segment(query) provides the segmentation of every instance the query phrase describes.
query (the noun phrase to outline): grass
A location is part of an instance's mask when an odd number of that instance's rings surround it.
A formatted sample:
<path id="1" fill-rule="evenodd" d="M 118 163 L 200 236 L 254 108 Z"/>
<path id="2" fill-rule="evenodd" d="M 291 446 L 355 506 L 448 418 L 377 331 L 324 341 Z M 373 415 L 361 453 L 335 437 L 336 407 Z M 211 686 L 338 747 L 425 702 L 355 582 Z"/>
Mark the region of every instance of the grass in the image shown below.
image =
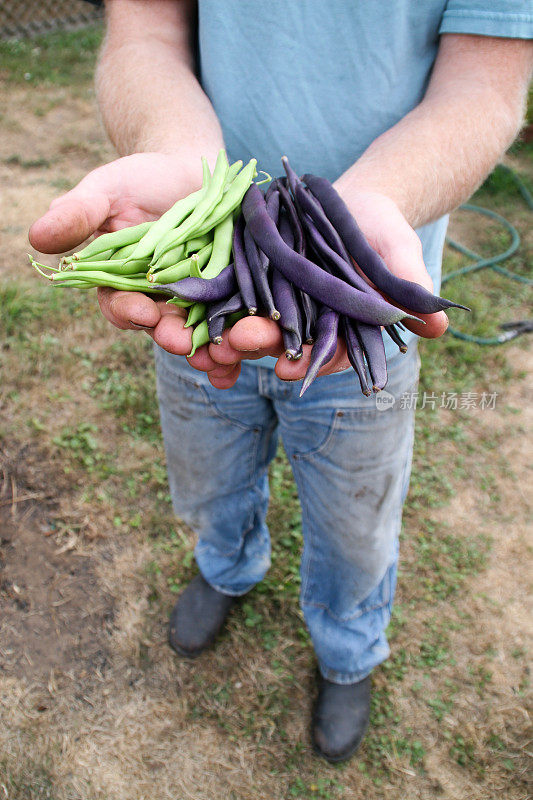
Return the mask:
<path id="1" fill-rule="evenodd" d="M 29 39 L 13 39 L 0 41 L 0 59 L 2 77 L 10 84 L 37 86 L 68 86 L 85 85 L 92 81 L 97 51 L 102 41 L 103 29 L 101 25 L 94 25 L 78 31 L 68 32 L 56 32 Z"/>
<path id="2" fill-rule="evenodd" d="M 58 800 L 54 789 L 52 777 L 44 765 L 25 761 L 18 765 L 15 772 L 5 759 L 0 764 L 0 778 L 2 782 L 0 786 L 9 800 Z"/>

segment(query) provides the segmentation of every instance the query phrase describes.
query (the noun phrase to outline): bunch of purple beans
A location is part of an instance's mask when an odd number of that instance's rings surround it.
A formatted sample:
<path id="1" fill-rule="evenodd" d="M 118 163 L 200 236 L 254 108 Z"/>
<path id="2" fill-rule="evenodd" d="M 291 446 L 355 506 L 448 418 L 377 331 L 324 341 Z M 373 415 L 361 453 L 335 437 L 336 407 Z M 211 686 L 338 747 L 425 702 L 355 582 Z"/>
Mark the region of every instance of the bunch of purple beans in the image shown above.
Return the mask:
<path id="1" fill-rule="evenodd" d="M 223 330 L 246 314 L 263 314 L 276 321 L 281 329 L 286 358 L 295 360 L 302 356 L 304 343 L 312 345 L 310 361 L 301 389 L 301 396 L 336 352 L 339 335 L 345 340 L 348 358 L 358 377 L 362 392 L 367 396 L 384 388 L 388 379 L 382 327 L 403 352 L 408 350 L 401 336 L 401 319 L 418 319 L 414 313 L 429 314 L 451 307 L 467 307 L 434 295 L 419 284 L 401 279 L 391 273 L 377 252 L 371 248 L 345 204 L 328 180 L 308 174 L 299 179 L 284 156 L 286 176 L 272 181 L 265 196 L 253 182 L 245 195 L 233 234 L 233 261 L 214 278 L 191 277 L 157 287 L 172 294 L 177 304 L 196 302 L 206 305 L 205 323 L 207 338 L 214 344 L 221 343 Z M 392 302 L 385 300 L 379 292 L 385 293 Z M 365 280 L 361 273 L 372 282 L 376 289 Z M 404 311 L 391 303 L 396 303 L 409 311 Z"/>

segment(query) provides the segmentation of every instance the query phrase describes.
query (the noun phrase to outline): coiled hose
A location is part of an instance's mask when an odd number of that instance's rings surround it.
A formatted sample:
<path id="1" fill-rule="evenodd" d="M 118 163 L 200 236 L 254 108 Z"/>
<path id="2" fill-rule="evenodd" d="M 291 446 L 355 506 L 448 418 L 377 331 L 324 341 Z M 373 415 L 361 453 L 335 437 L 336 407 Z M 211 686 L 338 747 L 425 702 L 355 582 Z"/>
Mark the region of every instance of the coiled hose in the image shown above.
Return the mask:
<path id="1" fill-rule="evenodd" d="M 520 237 L 518 232 L 512 224 L 500 215 L 493 211 L 473 204 L 463 204 L 460 209 L 480 214 L 495 220 L 511 235 L 511 242 L 505 251 L 489 258 L 485 258 L 461 244 L 448 237 L 446 240 L 451 248 L 472 259 L 473 263 L 445 275 L 442 279 L 442 285 L 455 278 L 487 268 L 491 269 L 508 279 L 528 285 L 533 285 L 533 280 L 515 273 L 499 265 L 515 254 L 520 245 Z M 456 338 L 481 345 L 500 345 L 514 338 L 522 332 L 533 331 L 533 320 L 523 320 L 515 323 L 504 323 L 501 327 L 505 329 L 501 334 L 491 337 L 481 337 L 466 333 L 449 326 L 448 331 Z M 504 165 L 498 165 L 497 169 L 507 172 L 512 178 L 529 209 L 533 211 L 533 197 L 523 182 L 513 170 Z"/>

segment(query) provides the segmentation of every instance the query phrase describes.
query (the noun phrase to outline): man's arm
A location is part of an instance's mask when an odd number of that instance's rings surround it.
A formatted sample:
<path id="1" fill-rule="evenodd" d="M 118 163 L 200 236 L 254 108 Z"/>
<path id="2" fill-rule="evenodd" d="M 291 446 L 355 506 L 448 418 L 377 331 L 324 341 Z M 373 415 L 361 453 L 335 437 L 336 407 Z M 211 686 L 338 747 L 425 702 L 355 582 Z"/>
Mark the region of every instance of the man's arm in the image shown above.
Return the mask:
<path id="1" fill-rule="evenodd" d="M 117 229 L 159 216 L 181 197 L 199 187 L 202 178 L 201 155 L 213 164 L 224 139 L 217 118 L 194 73 L 192 40 L 195 34 L 196 4 L 191 0 L 106 0 L 107 32 L 97 71 L 98 98 L 107 131 L 122 157 L 92 171 L 71 191 L 53 201 L 48 212 L 33 224 L 29 234 L 32 245 L 41 252 L 60 253 L 75 247 L 94 233 Z M 182 310 L 151 299 L 143 294 L 100 289 L 98 295 L 102 313 L 114 325 L 123 329 L 144 328 L 158 344 L 174 353 L 185 355 L 191 350 L 191 330 L 185 329 Z M 238 366 L 229 370 L 238 373 Z"/>
<path id="2" fill-rule="evenodd" d="M 473 35 L 445 34 L 441 38 L 438 54 L 424 100 L 398 123 L 375 140 L 356 163 L 337 181 L 337 187 L 346 200 L 355 199 L 359 191 L 382 193 L 395 202 L 405 219 L 415 228 L 436 219 L 459 205 L 473 193 L 517 136 L 523 121 L 529 82 L 533 65 L 533 45 L 531 41 L 493 38 Z"/>
<path id="3" fill-rule="evenodd" d="M 431 289 L 431 282 L 423 266 L 420 240 L 412 228 L 427 223 L 452 210 L 473 193 L 515 138 L 521 126 L 533 63 L 533 42 L 466 35 L 442 35 L 437 58 L 425 96 L 421 103 L 394 126 L 375 140 L 356 163 L 339 178 L 335 185 L 372 245 L 382 256 L 390 269 L 401 277 L 419 282 Z M 252 321 L 244 319 L 229 333 L 222 349 L 210 346 L 211 359 L 226 362 L 241 355 L 248 357 L 258 341 L 260 346 L 253 354 L 258 357 L 279 345 L 278 334 L 269 320 Z M 290 362 L 281 358 L 276 368 L 277 374 L 284 379 L 298 379 L 304 376 L 309 360 L 308 349 L 300 361 Z M 409 322 L 408 328 L 423 336 L 439 336 L 448 325 L 443 312 L 428 317 L 426 327 Z M 326 371 L 340 369 L 348 363 L 342 346 Z"/>
<path id="4" fill-rule="evenodd" d="M 192 0 L 106 0 L 107 30 L 96 73 L 97 96 L 106 129 L 119 154 L 124 156 L 136 152 L 151 152 L 179 154 L 180 163 L 189 159 L 194 176 L 201 175 L 200 156 L 205 155 L 214 163 L 219 148 L 223 146 L 222 131 L 211 104 L 196 78 L 193 58 L 196 23 L 196 3 Z"/>

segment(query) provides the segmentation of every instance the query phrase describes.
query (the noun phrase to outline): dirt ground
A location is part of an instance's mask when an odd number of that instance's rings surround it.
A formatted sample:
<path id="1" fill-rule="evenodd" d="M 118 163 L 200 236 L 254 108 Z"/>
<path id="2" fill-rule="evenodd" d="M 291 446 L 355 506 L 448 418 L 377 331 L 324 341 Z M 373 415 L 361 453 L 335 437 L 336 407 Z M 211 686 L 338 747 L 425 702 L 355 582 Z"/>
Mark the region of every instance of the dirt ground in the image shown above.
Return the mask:
<path id="1" fill-rule="evenodd" d="M 163 464 L 159 435 L 132 435 L 113 414 L 104 414 L 91 388 L 112 354 L 123 353 L 125 335 L 111 329 L 77 299 L 68 311 L 45 305 L 41 318 L 14 314 L 15 324 L 28 327 L 28 339 L 0 344 L 0 798 L 140 800 L 174 798 L 256 800 L 317 797 L 404 800 L 525 800 L 529 798 L 527 760 L 531 732 L 527 708 L 529 677 L 527 650 L 532 634 L 530 598 L 531 516 L 531 353 L 524 341 L 508 347 L 503 358 L 511 377 L 505 384 L 496 373 L 488 382 L 499 398 L 495 410 L 461 415 L 463 438 L 446 438 L 457 422 L 451 411 L 423 419 L 423 435 L 438 442 L 439 469 L 449 479 L 451 491 L 440 505 L 412 491 L 405 514 L 404 557 L 390 662 L 376 673 L 375 735 L 363 746 L 362 757 L 336 769 L 315 760 L 307 733 L 314 664 L 296 603 L 257 595 L 235 616 L 218 647 L 193 663 L 178 659 L 166 644 L 166 620 L 178 587 L 190 574 L 191 533 L 162 508 L 166 487 L 156 465 Z M 26 264 L 27 228 L 55 196 L 113 155 L 98 122 L 90 87 L 33 89 L 3 87 L 1 93 L 0 177 L 2 188 L 0 276 L 5 291 L 14 284 L 32 293 L 38 282 Z M 459 550 L 462 541 L 478 543 L 483 552 L 472 567 L 470 550 Z M 174 550 L 153 532 L 173 525 Z M 424 450 L 418 451 L 416 476 L 424 474 Z M 149 371 L 149 350 L 135 343 L 144 364 Z M 445 590 L 434 579 L 440 569 Z M 454 229 L 464 235 L 464 220 Z M 263 617 L 254 628 L 254 613 Z"/>

